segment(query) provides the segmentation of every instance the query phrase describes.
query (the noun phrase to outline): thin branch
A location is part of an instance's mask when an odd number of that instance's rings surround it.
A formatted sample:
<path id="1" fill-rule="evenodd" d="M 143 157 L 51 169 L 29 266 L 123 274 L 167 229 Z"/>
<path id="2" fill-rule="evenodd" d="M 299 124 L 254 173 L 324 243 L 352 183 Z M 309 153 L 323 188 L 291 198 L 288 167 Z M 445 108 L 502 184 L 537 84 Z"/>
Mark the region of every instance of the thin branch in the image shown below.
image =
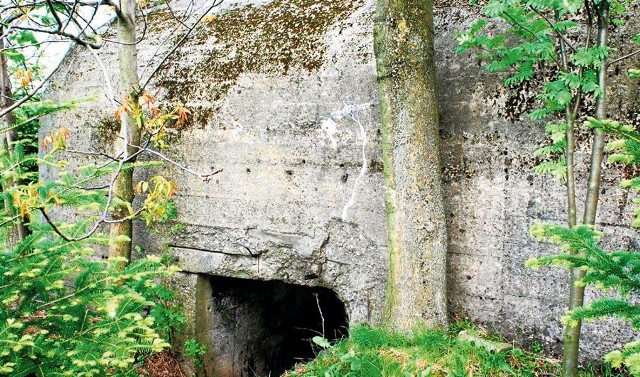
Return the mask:
<path id="1" fill-rule="evenodd" d="M 120 160 L 106 153 L 102 152 L 97 152 L 81 151 L 77 150 L 65 149 L 65 152 L 73 154 L 86 155 L 84 156 L 102 157 L 106 158 L 114 162 L 119 162 Z"/>
<path id="2" fill-rule="evenodd" d="M 86 41 L 77 36 L 67 32 L 62 31 L 58 31 L 47 29 L 41 28 L 37 28 L 26 26 L 20 26 L 14 25 L 10 28 L 20 30 L 31 31 L 41 33 L 55 35 L 59 35 L 64 37 L 80 45 L 84 46 L 88 46 L 95 49 L 98 49 L 102 47 L 102 44 L 98 44 Z"/>
<path id="3" fill-rule="evenodd" d="M 149 148 L 145 148 L 138 146 L 132 145 L 128 146 L 136 148 L 140 151 L 144 151 L 156 156 L 169 163 L 193 175 L 197 176 L 205 182 L 208 182 L 211 178 L 213 176 L 223 172 L 223 169 L 219 169 L 215 171 L 208 173 L 199 173 L 193 170 L 162 154 Z"/>
<path id="4" fill-rule="evenodd" d="M 79 29 L 78 35 L 86 35 L 88 28 L 94 35 L 99 33 L 96 30 L 92 25 L 92 23 L 96 16 L 100 6 L 95 6 L 92 11 L 92 14 L 86 19 L 79 13 L 75 11 L 75 18 L 73 12 L 69 14 L 68 23 L 73 22 Z M 84 25 L 81 25 L 76 18 L 76 17 L 81 19 L 84 23 Z"/>
<path id="5" fill-rule="evenodd" d="M 559 38 L 574 52 L 576 52 L 576 48 L 565 38 L 559 30 L 557 30 L 553 23 L 541 12 L 536 9 L 532 6 L 529 6 L 530 9 L 534 11 L 537 15 L 544 19 L 547 23 L 554 31 Z"/>
<path id="6" fill-rule="evenodd" d="M 28 93 L 23 97 L 12 104 L 12 105 L 0 110 L 0 118 L 12 111 L 26 102 L 35 96 L 44 86 L 58 71 L 61 68 L 62 64 L 58 64 L 58 66 L 51 71 L 34 89 L 32 93 Z"/>
<path id="7" fill-rule="evenodd" d="M 15 215 L 7 220 L 1 223 L 0 222 L 0 227 L 4 227 L 3 226 L 17 220 L 21 218 L 21 215 Z"/>
<path id="8" fill-rule="evenodd" d="M 43 215 L 48 224 L 51 225 L 53 230 L 57 234 L 67 242 L 74 242 L 81 241 L 90 237 L 98 230 L 99 226 L 107 220 L 109 209 L 111 205 L 113 198 L 113 186 L 115 181 L 119 175 L 122 170 L 123 164 L 124 166 L 124 161 L 120 161 L 119 165 L 109 184 L 109 190 L 106 204 L 102 214 L 100 218 L 94 224 L 90 230 L 84 235 L 80 237 L 75 238 L 69 237 L 60 231 L 51 219 L 46 212 L 44 208 L 40 207 L 38 209 Z"/>
<path id="9" fill-rule="evenodd" d="M 62 31 L 63 29 L 63 25 L 58 13 L 55 9 L 53 4 L 51 0 L 46 0 L 46 3 L 56 22 L 57 26 L 56 33 Z M 68 16 L 71 17 L 71 15 Z"/>
<path id="10" fill-rule="evenodd" d="M 142 15 L 143 19 L 143 29 L 140 38 L 139 38 L 134 42 L 125 42 L 115 39 L 103 38 L 102 40 L 106 42 L 112 43 L 118 45 L 137 45 L 141 43 L 144 39 L 146 35 L 148 26 L 147 14 L 141 9 L 143 8 L 138 7 Z"/>
<path id="11" fill-rule="evenodd" d="M 69 16 L 65 22 L 65 23 L 62 28 L 64 31 L 68 27 L 73 18 L 72 16 L 75 12 L 76 14 L 76 8 L 78 4 L 77 0 L 76 2 L 75 0 L 69 11 Z"/>
<path id="12" fill-rule="evenodd" d="M 502 15 L 511 20 L 515 26 L 517 26 L 522 29 L 526 31 L 533 36 L 536 40 L 540 41 L 540 39 L 535 33 L 525 26 L 521 24 L 515 19 L 514 19 L 512 15 L 508 14 L 507 12 L 503 12 Z"/>
<path id="13" fill-rule="evenodd" d="M 178 17 L 170 6 L 169 2 L 166 2 L 165 4 L 169 10 L 172 16 L 177 22 L 172 31 L 168 33 L 162 41 L 158 45 L 153 53 L 151 58 L 147 60 L 145 66 L 140 75 L 142 77 L 144 77 L 152 62 L 154 58 L 158 56 L 160 50 L 166 45 L 167 41 L 175 37 L 178 31 L 181 27 L 188 28 L 190 27 L 187 25 Z M 187 10 L 185 10 L 186 15 L 184 18 L 186 21 L 195 11 L 191 9 L 193 5 L 193 1 L 190 1 L 188 5 Z M 209 12 L 207 11 L 205 14 Z"/>
<path id="14" fill-rule="evenodd" d="M 326 338 L 325 333 L 325 321 L 322 310 L 320 305 L 319 298 L 317 293 L 314 293 L 314 294 L 316 301 L 317 306 L 321 319 L 322 337 L 325 338 Z"/>
<path id="15" fill-rule="evenodd" d="M 615 64 L 623 60 L 627 59 L 636 55 L 640 54 L 640 50 L 637 50 L 633 52 L 622 56 L 610 61 L 609 64 Z"/>
<path id="16" fill-rule="evenodd" d="M 45 219 L 48 224 L 52 227 L 53 231 L 57 234 L 63 239 L 68 242 L 79 241 L 87 238 L 91 236 L 95 231 L 85 237 L 82 237 L 78 239 L 69 238 L 63 233 L 61 231 L 55 224 L 52 220 L 47 213 L 44 208 L 40 207 L 38 209 L 41 213 Z"/>
<path id="17" fill-rule="evenodd" d="M 542 40 L 535 33 L 525 26 L 521 24 L 509 14 L 503 11 L 502 15 L 512 21 L 514 23 L 510 26 L 516 26 L 526 31 L 532 35 L 538 42 L 542 42 Z M 558 58 L 554 56 L 553 58 L 556 63 L 556 64 L 561 65 L 561 63 L 562 62 L 558 61 Z"/>
<path id="18" fill-rule="evenodd" d="M 121 223 L 127 221 L 133 220 L 146 210 L 147 208 L 143 206 L 132 214 L 131 215 L 113 220 L 106 219 L 105 218 L 104 223 L 108 224 L 112 224 Z"/>
<path id="19" fill-rule="evenodd" d="M 52 43 L 68 43 L 68 41 L 66 40 L 62 40 L 50 39 L 48 40 L 31 44 L 20 45 L 16 46 L 14 45 L 0 49 L 0 51 L 13 50 L 17 50 L 40 46 L 45 44 Z"/>
<path id="20" fill-rule="evenodd" d="M 94 50 L 89 49 L 90 52 L 96 60 L 103 74 L 103 78 L 105 82 L 107 89 L 108 98 L 117 109 L 118 104 L 115 98 L 115 93 L 110 79 L 109 74 L 102 60 Z"/>

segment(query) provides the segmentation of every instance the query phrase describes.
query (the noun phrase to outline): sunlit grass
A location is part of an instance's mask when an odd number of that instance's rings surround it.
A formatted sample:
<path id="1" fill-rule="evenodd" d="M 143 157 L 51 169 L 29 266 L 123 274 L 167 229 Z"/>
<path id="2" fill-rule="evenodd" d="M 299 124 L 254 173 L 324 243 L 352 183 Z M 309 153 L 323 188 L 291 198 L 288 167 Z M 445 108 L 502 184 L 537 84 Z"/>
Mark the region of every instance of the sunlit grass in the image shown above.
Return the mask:
<path id="1" fill-rule="evenodd" d="M 351 329 L 349 338 L 321 351 L 315 359 L 305 364 L 299 364 L 291 371 L 284 375 L 291 377 L 344 377 L 353 376 L 374 377 L 379 376 L 390 377 L 401 376 L 434 377 L 449 376 L 453 377 L 552 376 L 560 376 L 560 366 L 558 360 L 546 358 L 541 352 L 528 352 L 518 348 L 512 347 L 500 352 L 491 351 L 472 342 L 459 340 L 456 335 L 461 329 L 460 324 L 452 326 L 448 331 L 431 330 L 424 328 L 416 328 L 411 335 L 405 335 L 379 328 L 356 326 Z M 623 376 L 607 370 L 600 371 L 590 370 L 581 372 L 581 377 L 610 376 Z"/>

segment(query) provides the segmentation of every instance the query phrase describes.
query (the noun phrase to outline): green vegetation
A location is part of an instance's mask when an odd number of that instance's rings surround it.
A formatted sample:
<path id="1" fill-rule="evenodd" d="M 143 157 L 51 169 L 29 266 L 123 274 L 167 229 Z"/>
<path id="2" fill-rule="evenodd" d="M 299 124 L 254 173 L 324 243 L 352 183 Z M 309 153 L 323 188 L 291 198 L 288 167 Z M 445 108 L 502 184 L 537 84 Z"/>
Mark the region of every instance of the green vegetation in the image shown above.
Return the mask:
<path id="1" fill-rule="evenodd" d="M 640 35 L 620 35 L 617 39 L 609 36 L 625 23 L 623 18 L 631 1 L 625 0 L 560 1 L 550 0 L 489 0 L 482 8 L 487 19 L 479 20 L 469 30 L 458 34 L 459 51 L 475 50 L 480 58 L 488 62 L 485 68 L 489 71 L 506 73 L 505 86 L 515 87 L 529 81 L 537 91 L 537 108 L 528 113 L 531 120 L 547 120 L 545 130 L 549 135 L 549 142 L 534 153 L 543 160 L 533 170 L 539 173 L 549 173 L 566 184 L 567 217 L 565 226 L 547 223 L 533 225 L 531 232 L 537 239 L 561 246 L 558 254 L 530 260 L 528 266 L 553 265 L 564 266 L 572 271 L 569 298 L 569 311 L 564 320 L 565 326 L 562 376 L 573 377 L 577 375 L 579 344 L 582 320 L 611 316 L 625 319 L 638 329 L 638 308 L 627 300 L 631 294 L 637 293 L 638 260 L 636 252 L 617 251 L 609 254 L 596 246 L 602 235 L 596 228 L 606 133 L 615 134 L 622 139 L 609 144 L 609 149 L 622 151 L 610 156 L 609 161 L 634 165 L 638 164 L 638 134 L 632 126 L 623 126 L 607 119 L 607 100 L 611 92 L 607 68 L 633 55 L 620 55 L 612 42 L 640 41 Z M 631 342 L 621 351 L 610 353 L 607 359 L 617 365 L 625 364 L 634 376 L 640 376 L 640 346 Z M 623 295 L 623 299 L 607 298 L 583 307 L 585 287 L 590 284 L 605 291 L 614 290 Z M 580 161 L 575 153 L 581 145 L 592 150 L 589 161 Z M 635 191 L 640 187 L 640 179 L 633 177 L 622 185 Z M 589 162 L 588 174 L 578 174 L 577 165 Z M 578 203 L 584 203 L 582 220 L 577 217 Z M 590 140 L 576 138 L 580 131 L 593 136 Z M 587 191 L 583 200 L 577 196 L 582 187 Z M 497 32 L 486 27 L 489 23 L 500 26 Z M 637 70 L 630 70 L 631 76 L 637 75 Z M 640 225 L 637 219 L 632 225 Z"/>
<path id="2" fill-rule="evenodd" d="M 500 352 L 491 351 L 472 342 L 458 339 L 458 333 L 462 326 L 458 323 L 451 326 L 448 331 L 416 328 L 410 336 L 377 328 L 358 326 L 351 329 L 350 338 L 325 348 L 314 360 L 306 364 L 300 364 L 293 370 L 284 375 L 291 377 L 315 376 L 338 377 L 360 376 L 373 377 L 418 376 L 423 377 L 434 376 L 493 376 L 559 376 L 560 366 L 557 360 L 544 358 L 542 354 L 537 352 L 528 352 L 518 348 L 509 348 Z M 610 370 L 596 371 L 581 371 L 580 376 L 617 376 Z M 485 336 L 490 342 L 495 338 Z"/>
<path id="3" fill-rule="evenodd" d="M 125 266 L 117 259 L 101 260 L 92 257 L 97 250 L 103 250 L 111 244 L 127 241 L 126 237 L 110 238 L 98 231 L 98 225 L 107 221 L 112 199 L 109 186 L 99 185 L 108 176 L 112 177 L 132 165 L 112 162 L 99 166 L 90 164 L 67 171 L 68 161 L 59 158 L 59 152 L 66 149 L 67 129 L 55 130 L 43 140 L 42 151 L 49 151 L 41 157 L 27 151 L 32 147 L 36 126 L 30 129 L 18 128 L 25 135 L 0 151 L 0 171 L 5 184 L 0 196 L 0 375 L 19 376 L 136 376 L 133 365 L 137 358 L 169 347 L 169 337 L 175 326 L 184 322 L 184 317 L 169 306 L 175 295 L 157 280 L 175 273 L 178 268 L 167 265 L 161 257 L 151 256 L 139 259 Z M 159 203 L 167 204 L 169 194 L 157 189 L 163 185 L 152 180 L 150 188 L 144 190 L 148 203 L 136 213 L 146 212 L 155 221 L 164 219 Z M 35 169 L 39 164 L 56 168 L 58 178 L 45 181 L 39 180 Z M 33 114 L 49 113 L 54 106 L 43 107 L 38 103 L 27 102 L 26 108 L 40 109 Z M 22 223 L 25 230 L 24 237 L 14 237 L 17 222 Z M 154 162 L 136 163 L 140 167 L 154 164 Z"/>
<path id="4" fill-rule="evenodd" d="M 204 366 L 203 362 L 203 358 L 207 352 L 208 346 L 204 344 L 199 343 L 196 339 L 186 339 L 184 347 L 184 355 L 191 359 L 193 363 L 196 367 L 201 368 Z"/>

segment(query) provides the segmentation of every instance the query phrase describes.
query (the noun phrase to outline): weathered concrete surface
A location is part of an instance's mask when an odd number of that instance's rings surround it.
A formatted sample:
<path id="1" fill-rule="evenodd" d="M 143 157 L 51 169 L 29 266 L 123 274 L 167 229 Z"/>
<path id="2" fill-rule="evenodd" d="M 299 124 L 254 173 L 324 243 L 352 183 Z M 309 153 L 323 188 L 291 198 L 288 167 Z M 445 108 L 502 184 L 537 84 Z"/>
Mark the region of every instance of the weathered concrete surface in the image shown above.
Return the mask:
<path id="1" fill-rule="evenodd" d="M 223 167 L 224 171 L 208 183 L 168 165 L 162 172 L 176 181 L 180 187 L 177 202 L 184 230 L 174 234 L 148 233 L 138 226 L 136 234 L 149 251 L 159 250 L 168 242 L 183 268 L 188 272 L 323 286 L 334 290 L 345 304 L 352 323 L 380 321 L 387 269 L 386 234 L 377 91 L 372 46 L 372 1 L 265 0 L 246 7 L 247 1 L 228 2 L 215 23 L 198 31 L 151 83 L 149 90 L 165 103 L 180 102 L 193 109 L 193 120 L 187 129 L 175 132 L 169 156 L 202 173 Z M 548 269 L 533 273 L 522 266 L 529 257 L 554 250 L 528 237 L 529 226 L 538 220 L 563 222 L 565 207 L 562 184 L 531 174 L 532 152 L 543 138 L 540 124 L 524 120 L 523 113 L 532 105 L 532 89 L 502 90 L 499 77 L 484 73 L 473 58 L 454 54 L 454 32 L 472 23 L 474 8 L 454 2 L 436 4 L 436 42 L 444 179 L 450 243 L 448 274 L 451 313 L 472 317 L 511 337 L 540 341 L 552 347 L 561 340 L 560 317 L 564 309 L 568 278 L 565 271 Z M 622 247 L 638 247 L 637 232 L 628 228 L 630 210 L 627 193 L 616 187 L 618 172 L 607 173 L 599 223 L 607 233 L 607 242 Z M 97 103 L 49 119 L 49 125 L 73 125 L 75 132 L 70 145 L 77 149 L 107 141 L 109 125 L 113 110 L 103 96 Z M 87 51 L 78 50 L 70 56 L 50 96 L 69 98 L 104 93 L 101 72 Z M 595 359 L 632 335 L 628 327 L 609 320 L 605 325 L 586 324 L 583 346 L 586 355 Z M 163 38 L 176 42 L 162 7 L 149 16 L 151 38 L 141 43 L 141 72 Z M 626 84 L 612 107 L 637 121 L 637 84 Z M 111 70 L 115 66 L 112 46 L 99 52 Z"/>
<path id="2" fill-rule="evenodd" d="M 536 242 L 528 234 L 529 226 L 538 221 L 566 223 L 566 202 L 563 185 L 547 176 L 538 176 L 530 171 L 535 163 L 532 153 L 544 139 L 542 123 L 527 121 L 526 113 L 534 104 L 535 91 L 529 85 L 507 90 L 501 87 L 501 76 L 484 72 L 479 63 L 469 55 L 461 56 L 455 53 L 455 31 L 469 27 L 477 15 L 477 8 L 441 1 L 436 12 L 436 47 L 441 108 L 443 160 L 450 234 L 449 267 L 450 310 L 487 324 L 492 328 L 515 338 L 540 342 L 559 351 L 563 328 L 558 320 L 566 308 L 568 275 L 564 270 L 549 268 L 534 272 L 523 267 L 524 263 L 530 256 L 555 252 L 554 248 Z M 614 168 L 606 170 L 598 225 L 604 228 L 606 235 L 604 242 L 607 246 L 637 250 L 638 232 L 629 228 L 631 208 L 627 193 L 617 188 L 620 172 Z M 622 341 L 631 337 L 630 327 L 615 321 L 585 324 L 582 346 L 583 355 L 596 359 L 603 352 L 620 346 Z M 637 83 L 629 83 L 616 69 L 612 79 L 626 89 L 617 89 L 610 109 L 613 114 L 637 122 Z M 584 198 L 588 154 L 587 145 L 582 143 L 578 153 L 578 196 Z M 622 31 L 628 35 L 634 26 Z M 583 206 L 579 203 L 579 214 Z"/>

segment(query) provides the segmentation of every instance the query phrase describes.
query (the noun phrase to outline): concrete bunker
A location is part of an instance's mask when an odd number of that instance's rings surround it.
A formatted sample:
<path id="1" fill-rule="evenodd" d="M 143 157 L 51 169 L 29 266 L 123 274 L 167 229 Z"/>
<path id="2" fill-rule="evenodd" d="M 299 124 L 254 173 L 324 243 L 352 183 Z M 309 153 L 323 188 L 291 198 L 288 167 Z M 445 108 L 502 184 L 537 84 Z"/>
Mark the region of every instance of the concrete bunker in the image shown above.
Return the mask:
<path id="1" fill-rule="evenodd" d="M 210 345 L 210 351 L 205 360 L 207 375 L 233 376 L 280 375 L 296 363 L 312 359 L 320 349 L 311 339 L 315 336 L 322 336 L 330 341 L 348 336 L 348 320 L 345 306 L 332 289 L 291 284 L 280 281 L 263 281 L 214 276 L 208 276 L 208 282 L 210 287 L 206 307 L 208 319 L 207 329 L 196 329 L 204 332 L 206 339 L 202 339 Z"/>

